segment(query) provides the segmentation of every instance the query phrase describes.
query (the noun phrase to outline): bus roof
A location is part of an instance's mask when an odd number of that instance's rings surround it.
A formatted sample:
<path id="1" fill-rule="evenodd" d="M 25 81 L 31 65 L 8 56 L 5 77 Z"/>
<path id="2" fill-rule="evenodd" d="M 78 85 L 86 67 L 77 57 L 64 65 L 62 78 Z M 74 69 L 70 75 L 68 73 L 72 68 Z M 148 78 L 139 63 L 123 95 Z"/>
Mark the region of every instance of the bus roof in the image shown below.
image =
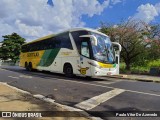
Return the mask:
<path id="1" fill-rule="evenodd" d="M 60 32 L 56 34 L 51 34 L 37 39 L 27 43 L 23 44 L 24 45 L 32 43 L 43 40 L 49 38 L 50 38 L 59 34 L 66 32 L 70 32 L 84 30 L 93 32 L 109 37 L 107 35 L 96 30 L 89 28 L 72 28 L 67 30 L 66 30 L 62 32 Z"/>
<path id="2" fill-rule="evenodd" d="M 50 35 L 45 36 L 37 39 L 27 43 L 22 44 L 24 45 L 32 43 L 43 40 L 49 38 L 50 38 L 54 36 L 54 34 L 50 34 Z"/>
<path id="3" fill-rule="evenodd" d="M 70 32 L 83 30 L 94 32 L 108 37 L 106 34 L 102 33 L 97 30 L 89 28 L 74 28 L 67 30 Z"/>

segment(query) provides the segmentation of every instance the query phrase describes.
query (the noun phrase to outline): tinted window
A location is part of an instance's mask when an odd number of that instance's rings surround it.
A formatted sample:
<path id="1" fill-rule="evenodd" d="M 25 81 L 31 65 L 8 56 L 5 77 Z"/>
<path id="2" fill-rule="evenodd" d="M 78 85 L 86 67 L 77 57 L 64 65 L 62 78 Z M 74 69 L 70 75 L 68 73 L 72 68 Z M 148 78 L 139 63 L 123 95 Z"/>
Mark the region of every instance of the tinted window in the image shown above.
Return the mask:
<path id="1" fill-rule="evenodd" d="M 56 36 L 55 37 L 56 41 L 55 44 L 56 42 L 56 47 L 66 48 L 71 49 L 73 49 L 69 35 L 69 33 L 67 32 L 65 33 L 60 34 Z"/>
<path id="2" fill-rule="evenodd" d="M 58 35 L 51 38 L 46 39 L 41 41 L 36 42 L 25 45 L 22 46 L 22 52 L 29 52 L 41 50 L 51 49 L 58 48 L 64 48 L 73 49 L 69 36 L 69 33 L 67 32 L 65 33 L 63 33 Z"/>
<path id="3" fill-rule="evenodd" d="M 76 31 L 71 33 L 73 38 L 75 42 L 79 53 L 80 53 L 81 43 L 81 41 L 85 39 L 90 39 L 88 38 L 83 38 L 79 36 L 84 35 L 86 35 L 90 33 L 87 31 Z"/>

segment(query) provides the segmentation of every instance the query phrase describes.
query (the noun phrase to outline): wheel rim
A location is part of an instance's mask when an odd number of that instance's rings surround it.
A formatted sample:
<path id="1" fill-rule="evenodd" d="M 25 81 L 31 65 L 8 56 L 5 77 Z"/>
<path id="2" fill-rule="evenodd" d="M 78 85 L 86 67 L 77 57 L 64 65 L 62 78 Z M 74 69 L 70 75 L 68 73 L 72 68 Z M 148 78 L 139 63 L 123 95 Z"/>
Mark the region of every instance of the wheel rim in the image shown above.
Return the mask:
<path id="1" fill-rule="evenodd" d="M 66 65 L 65 68 L 65 75 L 68 77 L 72 77 L 73 73 L 73 69 L 72 69 L 71 65 Z"/>
<path id="2" fill-rule="evenodd" d="M 31 71 L 32 71 L 32 65 L 30 63 L 28 66 L 28 70 Z"/>
<path id="3" fill-rule="evenodd" d="M 72 69 L 69 67 L 67 67 L 66 72 L 68 74 L 72 74 Z"/>

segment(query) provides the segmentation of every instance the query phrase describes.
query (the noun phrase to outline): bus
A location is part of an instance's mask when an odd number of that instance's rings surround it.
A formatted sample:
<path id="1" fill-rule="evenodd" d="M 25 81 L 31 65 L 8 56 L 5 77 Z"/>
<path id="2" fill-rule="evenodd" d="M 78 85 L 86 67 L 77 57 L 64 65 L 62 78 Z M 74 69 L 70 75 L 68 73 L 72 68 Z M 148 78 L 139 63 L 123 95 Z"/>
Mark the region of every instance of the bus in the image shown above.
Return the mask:
<path id="1" fill-rule="evenodd" d="M 110 38 L 106 35 L 96 30 L 91 29 L 87 28 L 74 28 L 63 32 L 61 32 L 57 34 L 52 34 L 38 39 L 24 44 L 21 48 L 20 61 L 20 66 L 26 68 L 26 70 L 31 71 L 35 69 L 39 71 L 48 71 L 52 72 L 65 74 L 66 76 L 71 77 L 74 75 L 87 76 L 91 77 L 96 76 L 118 75 L 119 73 L 119 65 L 121 46 L 119 43 L 115 42 L 111 42 Z"/>

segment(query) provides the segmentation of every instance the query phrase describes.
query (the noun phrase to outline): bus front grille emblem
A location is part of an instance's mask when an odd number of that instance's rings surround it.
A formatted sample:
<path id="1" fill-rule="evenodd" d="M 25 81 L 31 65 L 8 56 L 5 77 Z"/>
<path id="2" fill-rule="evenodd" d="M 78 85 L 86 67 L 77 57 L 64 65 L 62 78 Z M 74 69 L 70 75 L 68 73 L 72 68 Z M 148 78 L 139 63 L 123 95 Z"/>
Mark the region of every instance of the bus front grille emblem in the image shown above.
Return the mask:
<path id="1" fill-rule="evenodd" d="M 82 68 L 79 66 L 77 67 L 81 68 L 77 70 L 80 71 L 81 74 L 84 75 L 86 74 L 86 72 L 89 68 L 90 67 Z"/>

